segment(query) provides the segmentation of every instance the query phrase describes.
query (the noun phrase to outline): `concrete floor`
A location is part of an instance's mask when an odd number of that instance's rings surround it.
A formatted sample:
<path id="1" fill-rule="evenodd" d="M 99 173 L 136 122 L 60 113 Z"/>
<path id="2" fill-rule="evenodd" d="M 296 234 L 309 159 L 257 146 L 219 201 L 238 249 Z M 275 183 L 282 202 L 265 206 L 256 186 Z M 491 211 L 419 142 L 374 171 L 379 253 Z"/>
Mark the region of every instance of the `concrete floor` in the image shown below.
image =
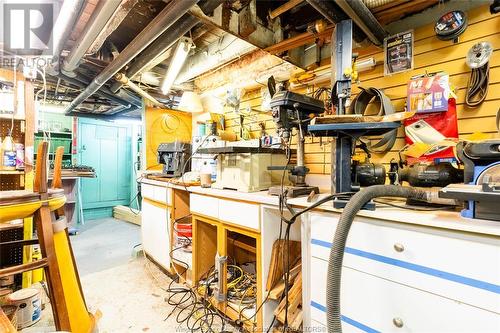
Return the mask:
<path id="1" fill-rule="evenodd" d="M 77 236 L 72 236 L 71 240 L 80 274 L 82 286 L 89 309 L 93 313 L 97 310 L 103 313 L 99 323 L 99 332 L 103 333 L 120 332 L 183 332 L 188 330 L 184 327 L 180 327 L 175 321 L 173 316 L 165 320 L 172 308 L 164 301 L 167 294 L 162 288 L 168 287 L 170 279 L 141 256 L 136 258 L 132 256 L 134 246 L 140 243 L 140 227 L 129 223 L 110 218 L 106 219 L 88 221 Z M 22 331 L 33 333 L 52 332 L 53 328 L 52 316 L 49 305 L 44 311 L 42 320 L 36 325 Z"/>

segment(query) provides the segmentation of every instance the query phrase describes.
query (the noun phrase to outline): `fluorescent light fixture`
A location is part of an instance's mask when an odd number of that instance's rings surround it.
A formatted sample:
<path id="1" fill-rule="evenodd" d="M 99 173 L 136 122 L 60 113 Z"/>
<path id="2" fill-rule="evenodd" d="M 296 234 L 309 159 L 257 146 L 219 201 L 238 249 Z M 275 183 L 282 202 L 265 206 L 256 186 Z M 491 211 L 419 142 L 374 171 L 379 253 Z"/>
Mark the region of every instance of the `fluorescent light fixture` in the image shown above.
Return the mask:
<path id="1" fill-rule="evenodd" d="M 368 57 L 370 58 L 366 58 L 359 60 L 356 61 L 355 64 L 357 71 L 360 72 L 371 70 L 376 66 L 376 61 L 374 57 Z"/>
<path id="2" fill-rule="evenodd" d="M 168 94 L 173 84 L 185 62 L 189 53 L 191 49 L 194 45 L 192 39 L 185 37 L 181 37 L 177 45 L 169 65 L 165 76 L 161 86 L 161 90 L 164 95 Z"/>
<path id="3" fill-rule="evenodd" d="M 189 91 L 185 91 L 183 94 L 179 103 L 178 109 L 181 111 L 193 113 L 199 113 L 204 111 L 201 98 L 200 97 L 197 93 Z"/>

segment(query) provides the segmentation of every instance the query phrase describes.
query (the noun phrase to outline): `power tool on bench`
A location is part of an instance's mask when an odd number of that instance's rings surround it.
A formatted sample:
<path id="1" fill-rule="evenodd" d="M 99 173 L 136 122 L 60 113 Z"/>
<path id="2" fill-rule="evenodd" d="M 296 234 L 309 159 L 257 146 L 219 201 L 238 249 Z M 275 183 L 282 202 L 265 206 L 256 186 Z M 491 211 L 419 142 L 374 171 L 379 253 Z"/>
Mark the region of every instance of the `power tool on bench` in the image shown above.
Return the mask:
<path id="1" fill-rule="evenodd" d="M 457 156 L 464 165 L 464 184 L 453 184 L 445 187 L 439 192 L 440 197 L 447 198 L 451 198 L 465 201 L 465 208 L 461 213 L 462 216 L 470 218 L 495 220 L 500 222 L 500 139 L 477 142 L 462 142 L 457 145 Z"/>
<path id="2" fill-rule="evenodd" d="M 159 176 L 166 177 L 181 177 L 185 170 L 190 170 L 189 158 L 188 160 L 191 149 L 191 144 L 185 143 L 179 141 L 175 141 L 170 143 L 162 143 L 158 146 L 157 153 L 157 160 L 159 164 L 163 164 L 163 173 Z"/>
<path id="3" fill-rule="evenodd" d="M 359 190 L 359 186 L 353 183 L 352 174 L 352 163 L 351 158 L 355 150 L 356 142 L 363 136 L 383 135 L 400 127 L 400 122 L 392 121 L 383 121 L 379 122 L 344 122 L 308 125 L 308 131 L 316 136 L 335 137 L 331 150 L 332 158 L 332 193 L 343 194 L 333 201 L 333 207 L 338 208 L 343 208 L 353 193 Z M 343 20 L 336 24 L 332 37 L 332 101 L 337 115 L 345 115 L 350 102 L 352 80 L 357 76 L 353 68 L 352 37 L 352 20 Z M 366 93 L 367 99 L 365 105 L 374 97 L 378 97 L 382 104 L 392 108 L 390 100 L 377 89 L 369 89 Z M 375 209 L 374 202 L 363 205 L 365 209 Z M 369 172 L 374 171 L 372 168 Z"/>
<path id="4" fill-rule="evenodd" d="M 297 164 L 288 168 L 290 172 L 290 179 L 293 185 L 286 187 L 288 197 L 294 197 L 302 195 L 309 195 L 312 191 L 319 193 L 318 187 L 308 186 L 305 182 L 305 176 L 309 170 L 304 163 L 304 155 L 305 135 L 307 132 L 307 126 L 313 116 L 320 114 L 324 112 L 324 105 L 323 101 L 307 96 L 295 93 L 285 90 L 280 90 L 273 95 L 270 103 L 272 110 L 273 119 L 276 124 L 278 134 L 287 145 L 290 141 L 293 129 L 297 131 Z M 282 190 L 281 186 L 274 186 L 269 189 L 269 194 L 273 195 L 277 195 L 281 194 Z M 277 166 L 271 166 L 269 170 L 283 170 L 283 167 Z"/>

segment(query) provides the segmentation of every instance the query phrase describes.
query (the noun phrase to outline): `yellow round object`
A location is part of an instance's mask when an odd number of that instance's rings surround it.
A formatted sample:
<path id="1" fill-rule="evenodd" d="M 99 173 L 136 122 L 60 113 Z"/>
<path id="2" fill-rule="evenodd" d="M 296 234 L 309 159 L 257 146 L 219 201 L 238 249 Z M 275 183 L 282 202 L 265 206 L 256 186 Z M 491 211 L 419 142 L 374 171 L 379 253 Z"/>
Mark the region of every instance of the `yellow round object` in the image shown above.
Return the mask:
<path id="1" fill-rule="evenodd" d="M 18 203 L 10 205 L 6 205 L 0 206 L 0 223 L 4 223 L 13 220 L 18 219 L 22 219 L 33 215 L 37 209 L 41 207 L 43 201 L 32 201 L 34 202 Z M 50 210 L 53 211 L 63 206 L 66 201 L 66 196 L 58 196 L 60 197 L 49 198 L 48 202 Z"/>

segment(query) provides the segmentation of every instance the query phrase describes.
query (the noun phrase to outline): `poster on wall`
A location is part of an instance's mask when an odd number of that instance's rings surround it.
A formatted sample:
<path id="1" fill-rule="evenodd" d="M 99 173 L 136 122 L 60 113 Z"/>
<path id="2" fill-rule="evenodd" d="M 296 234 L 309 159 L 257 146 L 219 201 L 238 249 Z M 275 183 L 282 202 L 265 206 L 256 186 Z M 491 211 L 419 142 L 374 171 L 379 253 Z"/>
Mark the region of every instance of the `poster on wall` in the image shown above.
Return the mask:
<path id="1" fill-rule="evenodd" d="M 413 69 L 413 50 L 414 34 L 412 29 L 411 30 L 387 37 L 384 40 L 384 75 L 390 75 L 407 71 Z"/>

